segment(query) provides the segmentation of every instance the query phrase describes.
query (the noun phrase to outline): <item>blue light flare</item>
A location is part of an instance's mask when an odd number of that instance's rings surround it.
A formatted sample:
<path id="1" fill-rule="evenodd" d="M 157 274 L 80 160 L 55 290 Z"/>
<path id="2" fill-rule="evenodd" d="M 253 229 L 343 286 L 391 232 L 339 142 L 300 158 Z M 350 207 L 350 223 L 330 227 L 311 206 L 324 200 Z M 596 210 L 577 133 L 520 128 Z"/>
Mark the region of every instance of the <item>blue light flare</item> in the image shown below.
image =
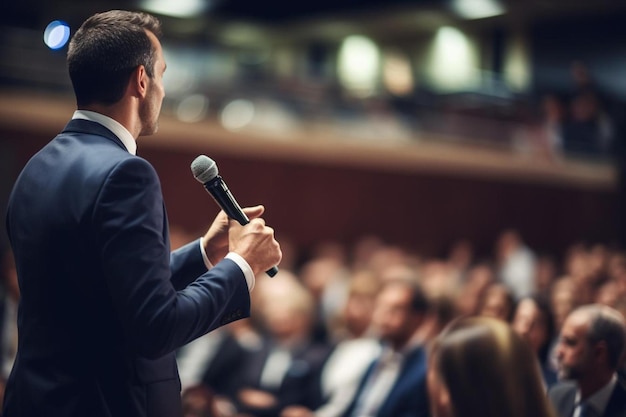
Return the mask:
<path id="1" fill-rule="evenodd" d="M 49 48 L 53 50 L 57 50 L 63 48 L 69 40 L 70 34 L 70 28 L 68 24 L 64 22 L 59 20 L 55 20 L 48 24 L 44 32 L 44 42 Z"/>

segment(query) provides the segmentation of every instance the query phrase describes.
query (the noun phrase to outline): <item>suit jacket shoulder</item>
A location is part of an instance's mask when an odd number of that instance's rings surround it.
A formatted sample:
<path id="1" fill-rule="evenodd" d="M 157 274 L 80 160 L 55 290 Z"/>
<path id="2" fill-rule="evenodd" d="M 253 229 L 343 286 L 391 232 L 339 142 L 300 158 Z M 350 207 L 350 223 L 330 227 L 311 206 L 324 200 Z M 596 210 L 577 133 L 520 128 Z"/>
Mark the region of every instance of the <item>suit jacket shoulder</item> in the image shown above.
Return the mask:
<path id="1" fill-rule="evenodd" d="M 618 379 L 617 383 L 608 403 L 603 417 L 626 417 L 626 382 L 622 379 Z"/>
<path id="2" fill-rule="evenodd" d="M 570 381 L 560 382 L 554 385 L 548 392 L 549 399 L 560 417 L 570 417 L 574 409 L 574 405 L 577 387 L 575 383 Z"/>

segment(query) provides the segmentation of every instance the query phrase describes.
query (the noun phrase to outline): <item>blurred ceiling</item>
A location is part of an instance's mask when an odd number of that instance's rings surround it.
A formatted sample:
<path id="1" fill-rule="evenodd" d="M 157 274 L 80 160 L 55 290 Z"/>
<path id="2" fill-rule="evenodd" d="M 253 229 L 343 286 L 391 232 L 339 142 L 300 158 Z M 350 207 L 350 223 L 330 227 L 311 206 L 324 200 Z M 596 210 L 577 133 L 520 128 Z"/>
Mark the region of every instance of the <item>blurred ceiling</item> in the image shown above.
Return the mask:
<path id="1" fill-rule="evenodd" d="M 419 12 L 438 11 L 452 16 L 450 5 L 455 0 L 202 0 L 206 6 L 201 17 L 216 21 L 245 21 L 267 25 L 275 25 L 290 24 L 337 17 L 357 19 L 374 16 L 382 18 L 389 15 L 396 15 L 408 12 Z M 126 9 L 139 9 L 143 6 L 141 0 L 92 0 L 88 1 L 66 0 L 1 0 L 0 5 L 0 25 L 37 28 L 53 19 L 63 19 L 72 24 L 78 24 L 88 16 L 95 12 L 117 8 Z M 590 13 L 611 13 L 617 11 L 626 11 L 626 0 L 498 0 L 504 5 L 507 12 L 496 20 L 504 19 L 522 21 L 547 17 L 564 17 L 570 15 L 586 15 Z"/>

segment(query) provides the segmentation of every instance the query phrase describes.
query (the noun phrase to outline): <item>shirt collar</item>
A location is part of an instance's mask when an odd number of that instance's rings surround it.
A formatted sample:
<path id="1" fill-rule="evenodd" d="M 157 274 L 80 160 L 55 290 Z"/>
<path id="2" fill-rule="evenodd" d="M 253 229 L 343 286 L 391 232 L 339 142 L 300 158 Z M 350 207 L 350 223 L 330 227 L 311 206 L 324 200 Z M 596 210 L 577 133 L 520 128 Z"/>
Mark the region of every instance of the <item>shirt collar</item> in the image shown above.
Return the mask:
<path id="1" fill-rule="evenodd" d="M 121 124 L 112 118 L 96 112 L 85 110 L 76 110 L 73 115 L 72 119 L 82 119 L 98 123 L 105 127 L 117 136 L 131 154 L 136 155 L 137 145 L 135 139 L 129 131 Z"/>
<path id="2" fill-rule="evenodd" d="M 608 383 L 600 389 L 588 397 L 584 402 L 590 407 L 599 415 L 603 415 L 614 389 L 617 382 L 617 377 L 615 373 Z M 576 397 L 576 404 L 580 403 L 580 391 L 578 391 Z"/>

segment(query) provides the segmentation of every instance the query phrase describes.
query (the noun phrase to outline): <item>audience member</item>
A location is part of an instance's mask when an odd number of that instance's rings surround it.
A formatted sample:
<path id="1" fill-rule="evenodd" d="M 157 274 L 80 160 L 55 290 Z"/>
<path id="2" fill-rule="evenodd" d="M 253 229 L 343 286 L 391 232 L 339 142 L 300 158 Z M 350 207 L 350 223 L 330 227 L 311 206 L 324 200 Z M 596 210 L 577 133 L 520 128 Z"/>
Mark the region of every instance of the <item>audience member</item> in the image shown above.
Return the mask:
<path id="1" fill-rule="evenodd" d="M 549 392 L 549 396 L 560 417 L 585 417 L 589 416 L 600 417 L 626 417 L 626 386 L 624 381 L 618 377 L 617 371 L 622 362 L 626 340 L 626 324 L 622 315 L 610 307 L 594 304 L 580 307 L 573 311 L 566 319 L 562 329 L 558 349 L 559 377 L 564 381 L 554 386 Z"/>
<path id="2" fill-rule="evenodd" d="M 534 285 L 536 294 L 540 294 L 545 297 L 549 297 L 553 285 L 557 277 L 557 268 L 556 261 L 550 256 L 543 255 L 538 257 L 535 267 L 534 276 Z"/>
<path id="3" fill-rule="evenodd" d="M 566 318 L 573 309 L 576 308 L 579 303 L 578 292 L 576 284 L 574 280 L 567 276 L 563 276 L 556 281 L 552 288 L 550 299 L 551 307 L 554 317 L 556 330 L 560 330 Z"/>
<path id="4" fill-rule="evenodd" d="M 591 157 L 605 155 L 610 148 L 614 137 L 614 124 L 605 108 L 606 104 L 597 89 L 586 65 L 580 62 L 574 62 L 571 67 L 575 90 L 569 104 L 569 117 L 564 126 L 563 133 L 563 143 L 564 151 L 575 156 Z"/>
<path id="5" fill-rule="evenodd" d="M 546 94 L 541 101 L 541 109 L 543 117 L 542 124 L 542 130 L 545 139 L 544 144 L 545 148 L 552 157 L 556 157 L 562 155 L 563 149 L 563 130 L 566 117 L 566 107 L 562 98 L 555 94 Z"/>
<path id="6" fill-rule="evenodd" d="M 418 331 L 423 324 L 429 309 L 426 297 L 421 289 L 414 282 L 400 281 L 390 281 L 385 284 L 378 296 L 373 318 L 373 323 L 384 345 L 381 355 L 369 368 L 364 376 L 350 405 L 343 415 L 345 417 L 369 416 L 374 417 L 419 417 L 428 415 L 428 405 L 426 391 L 426 354 L 424 345 L 417 336 Z"/>
<path id="7" fill-rule="evenodd" d="M 539 296 L 529 296 L 521 299 L 517 305 L 511 326 L 514 331 L 522 337 L 528 344 L 535 356 L 540 368 L 545 385 L 549 387 L 557 381 L 556 370 L 550 366 L 549 355 L 551 345 L 555 336 L 554 319 L 548 301 Z"/>
<path id="8" fill-rule="evenodd" d="M 496 318 L 508 323 L 512 319 L 515 308 L 515 300 L 511 291 L 508 287 L 500 283 L 493 283 L 487 288 L 481 301 L 478 313 L 480 316 Z"/>
<path id="9" fill-rule="evenodd" d="M 328 341 L 329 337 L 327 330 L 331 323 L 338 315 L 340 310 L 346 299 L 348 286 L 348 275 L 342 255 L 337 253 L 337 248 L 330 245 L 318 249 L 319 253 L 316 257 L 307 262 L 300 268 L 299 277 L 304 285 L 314 298 L 314 304 L 316 309 L 314 327 L 313 331 L 315 340 L 323 343 Z"/>
<path id="10" fill-rule="evenodd" d="M 451 295 L 447 294 L 427 295 L 429 307 L 424 323 L 416 333 L 416 340 L 420 341 L 425 345 L 429 345 L 451 321 L 458 317 L 458 313 L 455 298 Z"/>
<path id="11" fill-rule="evenodd" d="M 457 299 L 457 308 L 460 314 L 468 316 L 477 314 L 480 307 L 480 302 L 483 298 L 486 290 L 495 280 L 495 272 L 491 265 L 487 262 L 480 262 L 469 269 Z"/>
<path id="12" fill-rule="evenodd" d="M 265 282 L 259 289 L 260 304 L 264 333 L 259 350 L 250 351 L 239 360 L 239 366 L 231 371 L 236 375 L 239 386 L 234 400 L 239 412 L 257 417 L 277 417 L 285 407 L 292 405 L 300 405 L 314 410 L 322 404 L 321 381 L 321 370 L 331 351 L 330 346 L 317 343 L 312 340 L 312 328 L 314 317 L 314 299 L 296 277 L 286 271 L 280 271 L 280 279 Z"/>
<path id="13" fill-rule="evenodd" d="M 192 342 L 181 349 L 177 356 L 182 389 L 202 384 L 211 390 L 215 395 L 215 404 L 222 414 L 227 414 L 228 410 L 235 410 L 232 401 L 238 387 L 238 374 L 232 371 L 237 368 L 241 359 L 249 353 L 260 349 L 262 344 L 261 337 L 249 318 L 231 323 L 215 332 L 210 333 Z"/>
<path id="14" fill-rule="evenodd" d="M 345 411 L 354 395 L 360 381 L 368 367 L 380 354 L 381 347 L 371 328 L 371 320 L 377 294 L 380 288 L 380 282 L 373 274 L 368 271 L 355 272 L 350 281 L 350 288 L 340 321 L 337 327 L 332 330 L 333 340 L 338 342 L 323 368 L 321 378 L 321 388 L 325 403 L 314 411 L 302 406 L 294 406 L 288 407 L 282 412 L 281 417 L 339 417 Z"/>
<path id="15" fill-rule="evenodd" d="M 429 359 L 428 390 L 432 417 L 552 417 L 554 414 L 547 400 L 533 353 L 515 332 L 505 323 L 500 320 L 482 317 L 460 319 L 449 326 L 435 342 Z"/>
<path id="16" fill-rule="evenodd" d="M 447 262 L 453 273 L 456 277 L 456 281 L 461 282 L 464 278 L 473 261 L 474 255 L 474 248 L 471 242 L 466 239 L 461 239 L 454 242 L 451 247 L 447 256 Z"/>
<path id="17" fill-rule="evenodd" d="M 526 245 L 523 241 L 519 233 L 515 230 L 504 230 L 497 239 L 496 250 L 496 257 L 498 264 L 498 276 L 499 280 L 509 287 L 516 299 L 531 294 L 535 291 L 534 273 L 535 269 L 536 258 L 534 254 Z"/>

